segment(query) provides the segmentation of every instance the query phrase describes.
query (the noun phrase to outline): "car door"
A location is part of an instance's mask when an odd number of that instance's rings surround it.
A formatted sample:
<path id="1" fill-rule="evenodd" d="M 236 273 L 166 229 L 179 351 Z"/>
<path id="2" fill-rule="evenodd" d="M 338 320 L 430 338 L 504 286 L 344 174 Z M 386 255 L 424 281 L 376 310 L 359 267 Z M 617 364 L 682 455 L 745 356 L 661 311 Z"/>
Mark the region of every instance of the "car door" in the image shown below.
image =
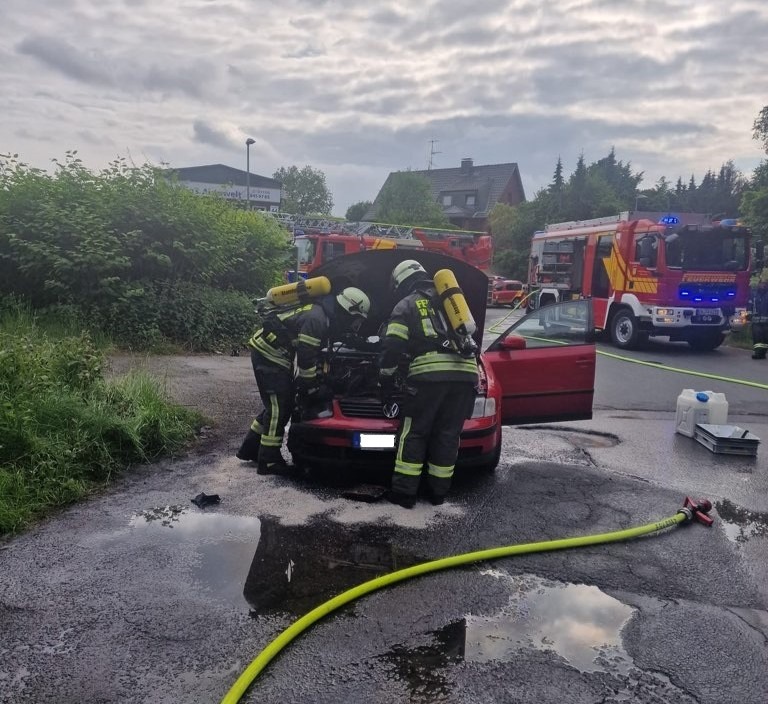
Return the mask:
<path id="1" fill-rule="evenodd" d="M 486 365 L 490 366 L 496 382 L 501 387 L 501 419 L 503 424 L 511 424 L 588 419 L 592 417 L 596 352 L 594 341 L 592 302 L 588 298 L 558 303 L 536 310 L 517 321 L 489 346 L 483 356 Z"/>

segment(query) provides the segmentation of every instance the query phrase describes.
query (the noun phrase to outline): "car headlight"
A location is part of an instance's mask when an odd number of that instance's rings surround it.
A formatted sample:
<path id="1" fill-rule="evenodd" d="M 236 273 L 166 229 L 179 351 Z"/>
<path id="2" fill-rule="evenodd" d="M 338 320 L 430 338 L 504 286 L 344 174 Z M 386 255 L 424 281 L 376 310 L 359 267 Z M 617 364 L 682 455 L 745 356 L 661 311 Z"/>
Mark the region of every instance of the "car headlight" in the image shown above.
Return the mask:
<path id="1" fill-rule="evenodd" d="M 471 417 L 472 419 L 495 416 L 496 412 L 496 403 L 494 397 L 478 396 L 475 400 L 473 410 Z"/>

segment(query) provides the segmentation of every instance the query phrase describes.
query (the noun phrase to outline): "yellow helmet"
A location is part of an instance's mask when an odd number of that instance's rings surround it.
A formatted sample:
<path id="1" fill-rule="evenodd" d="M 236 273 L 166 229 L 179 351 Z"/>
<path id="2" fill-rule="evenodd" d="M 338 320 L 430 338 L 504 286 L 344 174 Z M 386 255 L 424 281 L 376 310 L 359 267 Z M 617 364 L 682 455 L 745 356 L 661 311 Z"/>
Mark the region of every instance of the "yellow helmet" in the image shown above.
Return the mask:
<path id="1" fill-rule="evenodd" d="M 429 278 L 428 274 L 421 264 L 415 260 L 406 260 L 396 265 L 391 274 L 390 287 L 393 292 L 397 291 L 402 285 L 409 281 L 414 280 L 422 281 Z"/>
<path id="2" fill-rule="evenodd" d="M 358 316 L 366 320 L 370 311 L 370 301 L 368 296 L 360 289 L 353 287 L 346 287 L 336 297 L 337 304 L 348 314 L 354 316 Z"/>

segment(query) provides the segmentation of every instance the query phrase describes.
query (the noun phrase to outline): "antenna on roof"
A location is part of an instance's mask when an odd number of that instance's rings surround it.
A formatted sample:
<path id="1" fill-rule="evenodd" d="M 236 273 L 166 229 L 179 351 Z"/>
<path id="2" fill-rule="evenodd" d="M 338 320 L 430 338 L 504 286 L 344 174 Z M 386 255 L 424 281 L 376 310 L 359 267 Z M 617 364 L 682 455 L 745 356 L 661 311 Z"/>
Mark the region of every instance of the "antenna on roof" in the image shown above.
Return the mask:
<path id="1" fill-rule="evenodd" d="M 433 166 L 433 155 L 443 153 L 435 149 L 436 145 L 438 144 L 438 140 L 430 140 L 430 153 L 428 165 L 428 170 L 431 170 Z"/>

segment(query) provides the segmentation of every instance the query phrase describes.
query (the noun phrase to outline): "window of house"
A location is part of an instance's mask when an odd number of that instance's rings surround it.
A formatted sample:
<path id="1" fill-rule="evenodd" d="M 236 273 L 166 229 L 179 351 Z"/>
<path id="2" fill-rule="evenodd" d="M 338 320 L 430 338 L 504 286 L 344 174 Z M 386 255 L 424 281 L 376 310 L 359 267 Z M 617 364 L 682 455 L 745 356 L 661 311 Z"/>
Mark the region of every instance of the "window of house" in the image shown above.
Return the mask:
<path id="1" fill-rule="evenodd" d="M 476 198 L 475 194 L 467 194 L 465 200 L 465 204 L 468 206 L 475 206 L 476 204 Z"/>
<path id="2" fill-rule="evenodd" d="M 451 206 L 452 204 L 452 196 L 450 195 L 443 195 L 442 198 L 442 205 L 445 206 Z"/>

